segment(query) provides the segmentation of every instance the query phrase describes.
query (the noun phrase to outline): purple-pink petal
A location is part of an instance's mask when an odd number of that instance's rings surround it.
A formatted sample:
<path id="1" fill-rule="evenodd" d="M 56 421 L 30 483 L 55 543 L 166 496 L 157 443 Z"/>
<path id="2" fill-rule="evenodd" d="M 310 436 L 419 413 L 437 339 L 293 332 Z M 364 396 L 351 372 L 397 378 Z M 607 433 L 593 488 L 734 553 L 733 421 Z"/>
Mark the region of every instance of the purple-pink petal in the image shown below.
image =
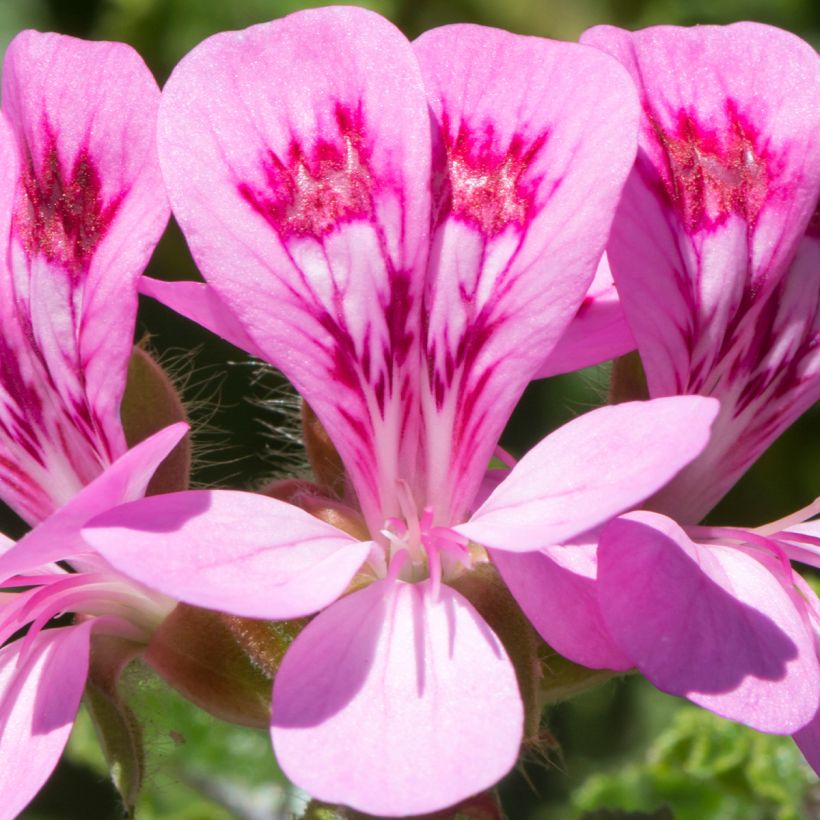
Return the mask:
<path id="1" fill-rule="evenodd" d="M 634 665 L 613 640 L 602 617 L 598 601 L 596 543 L 587 543 L 554 545 L 537 552 L 517 554 L 500 550 L 491 551 L 492 558 L 504 581 L 530 621 L 547 643 L 561 655 L 583 666 L 624 671 Z"/>
<path id="2" fill-rule="evenodd" d="M 234 345 L 259 358 L 264 356 L 238 319 L 217 294 L 213 287 L 204 283 L 189 281 L 163 281 L 144 276 L 139 281 L 139 292 L 155 299 L 178 313 L 195 322 Z"/>
<path id="3" fill-rule="evenodd" d="M 598 552 L 598 582 L 601 610 L 612 637 L 637 667 L 660 690 L 683 696 L 721 715 L 762 731 L 791 734 L 812 720 L 820 700 L 820 671 L 812 631 L 801 609 L 801 600 L 778 575 L 783 567 L 729 546 L 699 544 L 690 540 L 675 522 L 656 513 L 634 512 L 610 522 L 601 535 Z"/>
<path id="4" fill-rule="evenodd" d="M 277 759 L 288 777 L 316 798 L 382 816 L 407 816 L 439 810 L 494 785 L 516 762 L 523 731 L 523 710 L 513 667 L 499 639 L 465 598 L 445 585 L 436 597 L 429 582 L 414 584 L 386 580 L 349 595 L 316 617 L 298 636 L 285 657 L 274 682 L 271 734 Z"/>
<path id="5" fill-rule="evenodd" d="M 536 378 L 544 378 L 585 368 L 625 355 L 635 349 L 636 343 L 623 312 L 606 255 L 601 258 L 594 278 L 574 318 L 536 374 Z"/>

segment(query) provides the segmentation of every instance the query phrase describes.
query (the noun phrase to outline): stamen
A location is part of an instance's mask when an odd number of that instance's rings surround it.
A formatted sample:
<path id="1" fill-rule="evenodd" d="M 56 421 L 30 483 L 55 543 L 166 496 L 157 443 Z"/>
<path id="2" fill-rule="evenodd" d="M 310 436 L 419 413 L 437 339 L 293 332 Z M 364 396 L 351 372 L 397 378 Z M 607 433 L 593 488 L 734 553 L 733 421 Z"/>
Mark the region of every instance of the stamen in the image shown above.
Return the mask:
<path id="1" fill-rule="evenodd" d="M 410 559 L 409 553 L 406 549 L 402 549 L 395 554 L 391 560 L 388 568 L 387 577 L 391 582 L 395 582 L 404 567 Z"/>
<path id="2" fill-rule="evenodd" d="M 499 445 L 497 445 L 494 451 L 494 456 L 508 467 L 512 469 L 516 466 L 517 460 L 507 451 Z"/>

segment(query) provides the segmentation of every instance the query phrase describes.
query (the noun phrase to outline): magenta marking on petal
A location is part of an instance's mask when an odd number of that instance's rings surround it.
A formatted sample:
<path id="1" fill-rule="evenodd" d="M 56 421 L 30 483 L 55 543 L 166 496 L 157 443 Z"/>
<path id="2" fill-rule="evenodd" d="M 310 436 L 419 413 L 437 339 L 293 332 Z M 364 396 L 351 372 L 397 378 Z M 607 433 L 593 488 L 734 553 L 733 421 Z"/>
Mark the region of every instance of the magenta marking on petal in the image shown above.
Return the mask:
<path id="1" fill-rule="evenodd" d="M 665 130 L 651 110 L 646 111 L 657 141 L 664 153 L 665 167 L 660 169 L 665 194 L 680 215 L 688 232 L 694 232 L 719 226 L 733 213 L 741 217 L 752 227 L 771 192 L 771 168 L 774 160 L 763 145 L 757 129 L 732 100 L 726 100 L 728 127 L 718 130 L 711 129 L 700 123 L 693 113 L 683 110 L 678 111 L 674 129 Z"/>
<path id="2" fill-rule="evenodd" d="M 820 200 L 818 200 L 815 210 L 809 222 L 806 233 L 807 236 L 813 238 L 820 238 Z"/>
<path id="3" fill-rule="evenodd" d="M 514 135 L 506 151 L 500 151 L 496 145 L 495 127 L 488 121 L 480 131 L 470 128 L 462 119 L 454 136 L 451 131 L 449 118 L 445 111 L 441 117 L 447 168 L 442 177 L 436 199 L 439 222 L 451 214 L 473 225 L 488 237 L 495 236 L 512 223 L 524 227 L 531 217 L 539 179 L 524 180 L 525 173 L 547 141 L 549 132 L 545 131 L 529 141 L 519 134 Z"/>
<path id="4" fill-rule="evenodd" d="M 56 136 L 48 123 L 43 123 L 46 146 L 38 168 L 27 148 L 21 176 L 21 184 L 13 219 L 13 229 L 19 237 L 28 257 L 43 256 L 48 262 L 61 265 L 75 278 L 87 270 L 94 252 L 106 233 L 125 195 L 124 191 L 107 203 L 102 202 L 101 179 L 95 163 L 87 148 L 81 148 L 74 160 L 70 172 L 66 175 L 61 164 Z"/>
<path id="5" fill-rule="evenodd" d="M 354 111 L 338 103 L 334 112 L 339 134 L 337 139 L 321 139 L 308 151 L 295 137 L 291 142 L 284 160 L 270 150 L 262 163 L 268 190 L 257 190 L 246 182 L 238 185 L 241 196 L 283 236 L 309 236 L 320 238 L 335 229 L 338 224 L 351 220 L 369 218 L 373 211 L 373 192 L 377 184 L 369 165 L 370 153 L 365 136 L 365 125 L 361 110 Z"/>

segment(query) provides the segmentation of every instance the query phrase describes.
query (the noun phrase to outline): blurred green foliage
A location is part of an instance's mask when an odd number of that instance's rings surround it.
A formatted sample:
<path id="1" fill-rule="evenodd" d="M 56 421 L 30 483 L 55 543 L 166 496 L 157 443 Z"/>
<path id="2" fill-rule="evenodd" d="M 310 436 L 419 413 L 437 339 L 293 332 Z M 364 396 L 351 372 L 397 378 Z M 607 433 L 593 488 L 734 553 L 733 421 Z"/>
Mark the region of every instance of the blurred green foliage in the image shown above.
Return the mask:
<path id="1" fill-rule="evenodd" d="M 501 785 L 501 795 L 510 820 L 565 820 L 604 808 L 651 812 L 665 805 L 680 820 L 781 820 L 820 817 L 819 788 L 789 738 L 762 736 L 659 693 L 637 677 L 615 682 L 550 709 L 545 716 L 544 741 Z M 264 820 L 299 811 L 305 797 L 293 793 L 274 764 L 266 734 L 223 724 L 203 714 L 139 667 L 127 673 L 130 702 L 146 723 L 147 785 L 138 808 L 139 820 Z M 635 28 L 657 24 L 722 23 L 751 18 L 790 29 L 820 47 L 820 4 L 815 0 L 505 0 L 375 0 L 362 4 L 392 19 L 410 38 L 435 25 L 466 21 L 561 39 L 574 39 L 586 28 L 601 22 Z M 279 0 L 4 0 L 0 4 L 0 50 L 23 27 L 54 30 L 90 38 L 122 40 L 136 46 L 161 83 L 188 49 L 215 32 L 246 27 L 316 3 Z M 211 430 L 222 431 L 211 441 L 211 463 L 200 467 L 200 482 L 252 486 L 277 468 L 273 458 L 283 445 L 270 445 L 270 428 L 281 428 L 282 401 L 269 385 L 260 394 L 259 380 L 236 350 L 147 302 L 141 315 L 141 332 L 150 332 L 156 349 L 198 349 L 196 355 L 182 354 L 183 368 L 199 367 L 199 376 L 184 375 L 199 404 L 207 404 Z M 809 501 L 816 492 L 820 413 L 815 409 L 783 436 L 713 514 L 716 521 L 753 524 L 773 519 Z M 23 816 L 31 820 L 108 820 L 121 816 L 88 716 L 82 712 L 64 763 L 41 796 Z M 607 366 L 530 386 L 501 442 L 516 455 L 563 421 L 604 401 Z M 158 249 L 150 273 L 163 278 L 195 278 L 196 270 L 174 225 Z"/>

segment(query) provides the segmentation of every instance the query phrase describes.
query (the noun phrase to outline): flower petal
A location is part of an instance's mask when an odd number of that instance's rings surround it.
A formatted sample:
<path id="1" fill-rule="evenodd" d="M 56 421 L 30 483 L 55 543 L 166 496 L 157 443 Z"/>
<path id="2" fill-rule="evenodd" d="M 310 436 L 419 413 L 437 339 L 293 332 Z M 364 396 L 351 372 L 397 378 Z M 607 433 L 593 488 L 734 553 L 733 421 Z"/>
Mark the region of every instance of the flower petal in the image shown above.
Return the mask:
<path id="1" fill-rule="evenodd" d="M 805 238 L 790 269 L 766 300 L 744 319 L 744 329 L 738 332 L 734 349 L 726 356 L 719 373 L 713 374 L 714 385 L 709 392 L 721 400 L 721 412 L 715 423 L 710 446 L 652 501 L 652 508 L 687 522 L 696 522 L 705 515 L 776 438 L 820 398 L 820 235 Z"/>
<path id="2" fill-rule="evenodd" d="M 159 134 L 161 160 L 175 212 L 205 278 L 234 313 L 265 357 L 283 371 L 322 421 L 347 466 L 372 529 L 400 511 L 393 501 L 397 476 L 412 483 L 418 448 L 417 380 L 420 324 L 420 301 L 429 232 L 430 127 L 422 81 L 409 44 L 393 26 L 377 15 L 355 7 L 305 11 L 239 32 L 221 33 L 199 45 L 178 65 L 164 91 Z"/>
<path id="3" fill-rule="evenodd" d="M 468 522 L 452 528 L 485 547 L 514 552 L 529 552 L 565 542 L 637 504 L 661 487 L 708 444 L 710 426 L 719 410 L 715 400 L 698 397 L 674 397 L 646 402 L 627 403 L 596 409 L 561 427 L 526 454 Z"/>
<path id="4" fill-rule="evenodd" d="M 723 405 L 723 417 L 716 426 L 713 446 L 670 489 L 662 509 L 697 523 L 781 431 L 820 395 L 818 336 L 818 253 L 802 248 L 801 259 L 789 270 L 820 196 L 820 67 L 815 49 L 787 32 L 751 22 L 722 27 L 652 28 L 634 34 L 609 27 L 594 28 L 581 39 L 619 58 L 640 88 L 644 109 L 638 158 L 613 225 L 608 254 L 625 313 L 639 346 L 652 397 L 693 392 L 717 397 Z"/>
<path id="5" fill-rule="evenodd" d="M 290 504 L 260 495 L 237 491 L 220 490 L 183 492 L 154 496 L 110 510 L 89 522 L 82 534 L 84 538 L 118 570 L 149 587 L 186 603 L 252 618 L 285 619 L 303 616 L 325 607 L 343 593 L 367 557 L 372 543 L 359 541 Z"/>
<path id="6" fill-rule="evenodd" d="M 820 775 L 820 711 L 809 724 L 793 735 L 793 738 L 806 760 L 818 775 Z"/>
<path id="7" fill-rule="evenodd" d="M 19 657 L 23 641 L 17 641 L 0 649 L 0 818 L 15 818 L 33 798 L 46 781 L 58 762 L 72 729 L 84 688 L 87 674 L 92 621 L 75 626 L 48 630 L 40 633 L 28 648 L 25 658 Z"/>
<path id="8" fill-rule="evenodd" d="M 36 522 L 66 501 L 126 449 L 118 414 L 131 351 L 137 303 L 136 284 L 169 217 L 153 137 L 160 90 L 135 50 L 121 43 L 88 42 L 58 35 L 26 31 L 16 37 L 7 50 L 3 72 L 2 108 L 16 140 L 20 168 L 10 238 L 8 271 L 0 275 L 3 333 L 0 376 L 6 397 L 5 457 L 48 493 L 49 503 L 31 502 L 12 489 L 7 498 L 29 522 Z"/>
<path id="9" fill-rule="evenodd" d="M 176 312 L 195 322 L 234 345 L 261 359 L 263 355 L 236 316 L 219 297 L 213 287 L 204 283 L 189 281 L 163 281 L 144 276 L 139 281 L 139 292 L 155 299 Z"/>
<path id="10" fill-rule="evenodd" d="M 536 374 L 536 378 L 544 378 L 585 368 L 625 355 L 635 349 L 636 343 L 621 307 L 606 255 L 601 259 L 594 279 L 574 318 Z"/>
<path id="11" fill-rule="evenodd" d="M 276 758 L 289 778 L 319 800 L 347 805 L 377 816 L 415 815 L 441 809 L 495 784 L 515 763 L 522 737 L 523 711 L 514 669 L 500 641 L 465 598 L 445 585 L 436 599 L 429 583 L 409 584 L 385 580 L 347 596 L 314 619 L 296 639 L 283 660 L 274 683 L 271 731 Z"/>
<path id="12" fill-rule="evenodd" d="M 459 520 L 471 503 L 492 451 L 516 401 L 578 310 L 603 250 L 622 185 L 634 159 L 638 110 L 634 87 L 617 63 L 577 44 L 553 42 L 470 25 L 459 25 L 430 30 L 413 44 L 424 75 L 437 133 L 434 147 L 433 234 L 425 313 L 427 324 L 426 345 L 430 376 L 426 396 L 428 497 L 434 501 L 441 520 Z"/>
<path id="13" fill-rule="evenodd" d="M 762 731 L 791 734 L 811 720 L 820 701 L 820 672 L 812 632 L 780 580 L 759 560 L 736 548 L 693 543 L 673 520 L 650 512 L 633 512 L 608 524 L 601 536 L 598 553 L 600 602 L 605 621 L 616 642 L 650 681 L 661 690 L 686 697 L 701 706 Z"/>
<path id="14" fill-rule="evenodd" d="M 603 620 L 597 598 L 596 578 L 597 574 L 596 543 L 554 545 L 533 553 L 519 554 L 492 550 L 492 557 L 504 581 L 528 618 L 547 643 L 561 655 L 583 666 L 624 671 L 632 667 L 633 663 L 615 644 Z"/>
<path id="15" fill-rule="evenodd" d="M 142 496 L 154 472 L 189 429 L 186 423 L 177 423 L 160 431 L 129 450 L 72 499 L 0 556 L 0 582 L 16 574 L 90 551 L 87 545 L 79 536 L 80 529 L 89 519 L 107 509 Z"/>

